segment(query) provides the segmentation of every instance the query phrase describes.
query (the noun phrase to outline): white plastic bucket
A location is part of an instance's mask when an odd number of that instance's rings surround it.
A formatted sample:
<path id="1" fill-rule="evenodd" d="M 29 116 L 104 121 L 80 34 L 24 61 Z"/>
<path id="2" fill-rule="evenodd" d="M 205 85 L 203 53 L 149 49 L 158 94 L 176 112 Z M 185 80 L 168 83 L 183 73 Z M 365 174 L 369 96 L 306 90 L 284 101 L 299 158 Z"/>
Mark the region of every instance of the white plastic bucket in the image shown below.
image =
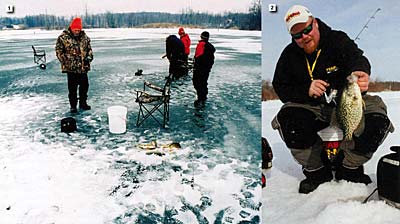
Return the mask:
<path id="1" fill-rule="evenodd" d="M 127 121 L 126 117 L 127 113 L 127 107 L 121 106 L 111 106 L 110 108 L 109 106 L 107 110 L 108 114 L 109 128 L 110 132 L 116 134 L 120 134 L 126 132 L 126 125 Z"/>

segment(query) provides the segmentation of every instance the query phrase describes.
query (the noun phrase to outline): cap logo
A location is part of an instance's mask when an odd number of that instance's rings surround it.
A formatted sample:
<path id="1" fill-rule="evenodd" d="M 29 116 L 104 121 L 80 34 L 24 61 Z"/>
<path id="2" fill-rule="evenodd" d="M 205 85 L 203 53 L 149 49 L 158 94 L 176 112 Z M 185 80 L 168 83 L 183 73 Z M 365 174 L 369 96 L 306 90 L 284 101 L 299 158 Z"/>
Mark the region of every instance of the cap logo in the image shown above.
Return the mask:
<path id="1" fill-rule="evenodd" d="M 286 22 L 290 22 L 288 21 L 292 19 L 292 18 L 297 16 L 301 14 L 300 13 L 299 11 L 295 12 L 294 12 L 290 14 L 286 17 Z"/>

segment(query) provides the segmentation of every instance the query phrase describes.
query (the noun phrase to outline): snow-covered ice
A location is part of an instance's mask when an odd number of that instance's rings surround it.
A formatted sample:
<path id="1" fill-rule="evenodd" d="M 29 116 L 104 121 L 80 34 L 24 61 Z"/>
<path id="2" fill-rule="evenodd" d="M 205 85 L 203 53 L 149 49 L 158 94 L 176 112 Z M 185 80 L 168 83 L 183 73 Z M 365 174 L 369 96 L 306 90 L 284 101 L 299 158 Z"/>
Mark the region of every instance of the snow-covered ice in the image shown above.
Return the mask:
<path id="1" fill-rule="evenodd" d="M 400 218 L 400 210 L 385 204 L 385 202 L 378 199 L 376 192 L 367 203 L 361 204 L 367 197 L 377 186 L 376 175 L 376 170 L 378 161 L 382 156 L 392 152 L 388 149 L 394 145 L 399 145 L 398 137 L 400 114 L 400 96 L 398 92 L 384 92 L 380 93 L 370 93 L 377 94 L 382 97 L 388 108 L 388 115 L 396 129 L 394 133 L 389 134 L 387 138 L 374 155 L 372 159 L 365 164 L 365 172 L 372 178 L 373 182 L 367 186 L 343 181 L 337 182 L 333 181 L 321 185 L 313 192 L 306 195 L 298 193 L 299 182 L 305 178 L 301 171 L 301 166 L 294 160 L 286 146 L 280 137 L 278 132 L 271 127 L 271 121 L 283 104 L 278 100 L 262 102 L 262 136 L 266 137 L 270 144 L 273 152 L 273 166 L 267 173 L 267 186 L 262 190 L 263 200 L 262 198 L 263 206 L 262 211 L 263 223 L 276 224 L 280 223 L 284 224 L 288 223 L 305 224 L 337 224 L 341 223 L 346 224 L 350 223 L 354 224 L 377 223 L 381 224 L 397 223 Z"/>

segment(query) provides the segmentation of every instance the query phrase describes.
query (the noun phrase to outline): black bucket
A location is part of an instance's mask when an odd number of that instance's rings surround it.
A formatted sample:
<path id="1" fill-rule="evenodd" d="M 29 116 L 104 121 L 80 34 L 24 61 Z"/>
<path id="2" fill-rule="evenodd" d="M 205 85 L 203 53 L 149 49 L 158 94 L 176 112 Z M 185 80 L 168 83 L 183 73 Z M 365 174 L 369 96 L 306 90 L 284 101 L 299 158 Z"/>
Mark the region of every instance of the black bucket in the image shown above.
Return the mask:
<path id="1" fill-rule="evenodd" d="M 388 204 L 400 209 L 400 146 L 392 146 L 390 149 L 396 153 L 391 153 L 384 156 L 379 160 L 377 168 L 377 181 L 379 198 L 387 202 Z"/>
<path id="2" fill-rule="evenodd" d="M 77 130 L 76 121 L 75 119 L 71 117 L 66 117 L 68 118 L 63 118 L 61 121 L 61 132 L 63 132 L 68 133 L 73 132 Z"/>

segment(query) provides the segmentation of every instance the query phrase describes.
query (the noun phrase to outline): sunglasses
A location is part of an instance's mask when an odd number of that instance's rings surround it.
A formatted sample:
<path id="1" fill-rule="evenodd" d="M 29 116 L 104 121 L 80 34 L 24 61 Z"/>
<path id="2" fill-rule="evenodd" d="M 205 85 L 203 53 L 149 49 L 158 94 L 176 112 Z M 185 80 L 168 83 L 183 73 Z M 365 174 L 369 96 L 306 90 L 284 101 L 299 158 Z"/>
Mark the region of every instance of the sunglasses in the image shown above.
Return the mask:
<path id="1" fill-rule="evenodd" d="M 312 31 L 313 27 L 312 25 L 313 23 L 313 19 L 311 23 L 311 24 L 304 29 L 300 32 L 295 34 L 291 34 L 291 35 L 294 39 L 298 39 L 302 38 L 303 34 L 308 34 Z"/>

